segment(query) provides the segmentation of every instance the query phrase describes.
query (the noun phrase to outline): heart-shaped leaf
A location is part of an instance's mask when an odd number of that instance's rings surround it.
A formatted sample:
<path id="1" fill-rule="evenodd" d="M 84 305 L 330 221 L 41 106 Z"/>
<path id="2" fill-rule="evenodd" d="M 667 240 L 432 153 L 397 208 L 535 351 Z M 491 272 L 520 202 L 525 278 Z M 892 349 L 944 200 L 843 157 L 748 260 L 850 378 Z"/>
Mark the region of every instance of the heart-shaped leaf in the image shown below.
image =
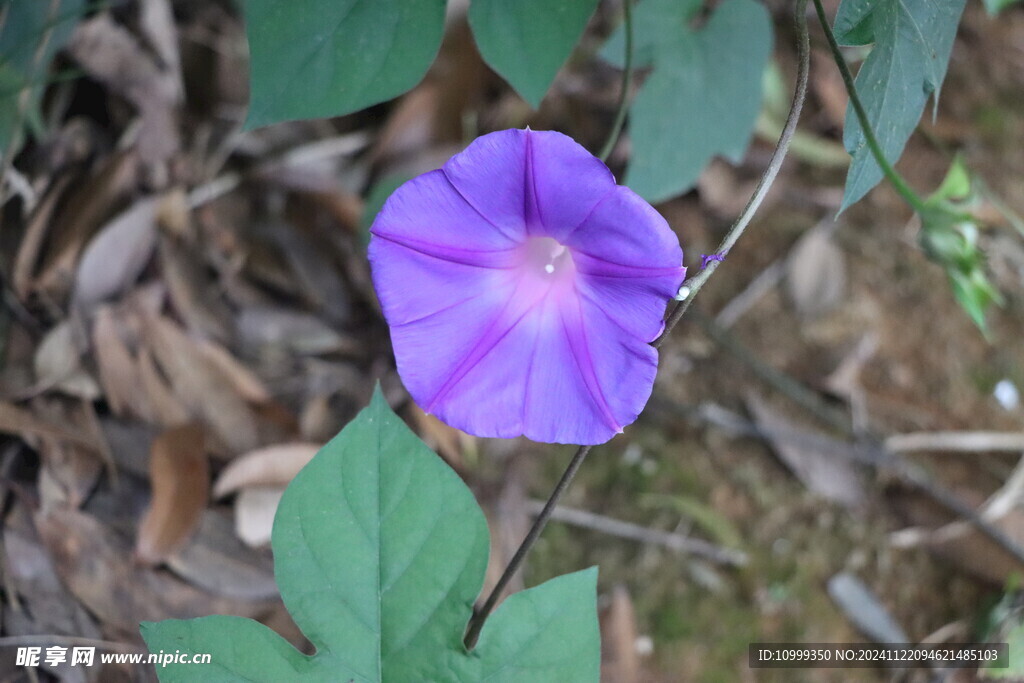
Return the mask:
<path id="1" fill-rule="evenodd" d="M 598 0 L 472 0 L 469 11 L 469 20 L 479 49 L 486 62 L 509 82 L 522 97 L 534 107 L 539 105 L 559 69 L 569 56 L 597 5 Z"/>
<path id="2" fill-rule="evenodd" d="M 339 116 L 396 97 L 415 85 L 425 74 L 439 48 L 444 28 L 445 0 L 245 0 L 244 7 L 251 59 L 250 71 L 251 93 L 247 129 L 287 120 Z"/>
<path id="3" fill-rule="evenodd" d="M 485 518 L 465 484 L 396 417 L 378 391 L 364 411 L 313 458 L 288 487 L 277 510 L 272 541 L 278 587 L 294 620 L 317 650 L 307 657 L 264 626 L 248 620 L 223 616 L 144 623 L 141 631 L 152 653 L 210 653 L 212 664 L 171 663 L 157 670 L 162 681 L 282 681 L 300 677 L 318 681 L 597 681 L 599 672 L 599 636 L 595 605 L 596 568 L 557 578 L 510 597 L 487 623 L 475 650 L 467 653 L 461 641 L 486 569 L 489 539 Z"/>
<path id="4" fill-rule="evenodd" d="M 633 152 L 625 183 L 651 203 L 668 199 L 692 187 L 704 167 L 716 154 L 738 162 L 747 148 L 761 103 L 763 73 L 771 53 L 772 35 L 770 18 L 763 5 L 753 0 L 725 0 L 700 30 L 694 31 L 688 26 L 702 5 L 694 0 L 645 0 L 637 6 L 635 24 L 637 65 L 653 64 L 653 70 L 631 106 L 630 125 Z M 619 32 L 611 38 L 604 54 L 612 61 L 620 63 L 624 43 Z"/>

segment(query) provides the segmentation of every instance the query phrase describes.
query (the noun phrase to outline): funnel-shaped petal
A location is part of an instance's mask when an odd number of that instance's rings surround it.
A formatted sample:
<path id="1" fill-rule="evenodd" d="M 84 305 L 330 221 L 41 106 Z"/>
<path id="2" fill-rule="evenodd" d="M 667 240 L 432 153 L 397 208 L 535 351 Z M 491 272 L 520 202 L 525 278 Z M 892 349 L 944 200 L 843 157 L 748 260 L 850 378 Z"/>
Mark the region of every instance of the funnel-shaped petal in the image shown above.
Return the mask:
<path id="1" fill-rule="evenodd" d="M 607 167 L 571 139 L 557 132 L 506 130 L 481 137 L 443 167 L 405 183 L 387 201 L 371 228 L 370 258 L 375 286 L 391 331 L 399 373 L 413 398 L 425 411 L 470 434 L 487 437 L 526 436 L 539 442 L 602 444 L 635 420 L 649 397 L 657 368 L 657 351 L 649 344 L 662 331 L 665 302 L 675 294 L 685 274 L 678 240 L 662 217 L 629 189 L 617 185 Z"/>

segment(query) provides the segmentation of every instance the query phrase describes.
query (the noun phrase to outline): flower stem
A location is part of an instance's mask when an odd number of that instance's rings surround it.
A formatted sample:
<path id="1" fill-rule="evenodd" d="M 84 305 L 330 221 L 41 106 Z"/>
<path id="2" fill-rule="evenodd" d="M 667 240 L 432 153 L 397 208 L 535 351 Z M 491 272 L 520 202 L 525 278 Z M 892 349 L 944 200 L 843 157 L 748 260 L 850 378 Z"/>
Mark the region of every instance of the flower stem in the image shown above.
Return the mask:
<path id="1" fill-rule="evenodd" d="M 794 133 L 806 93 L 809 65 L 809 42 L 806 19 L 806 0 L 797 0 L 796 20 L 799 36 L 799 69 L 797 86 L 792 105 L 780 140 L 754 194 L 720 246 L 718 252 L 724 255 L 733 245 L 745 229 L 766 195 L 780 168 Z M 469 651 L 475 647 L 484 624 L 506 586 L 518 570 L 552 515 L 558 501 L 570 484 L 592 447 L 580 446 L 521 544 L 483 605 L 474 611 L 463 642 Z M 710 260 L 702 271 L 683 284 L 691 288 L 691 295 L 676 307 L 671 315 L 663 333 L 652 344 L 658 348 L 688 307 L 692 297 L 718 266 L 719 260 Z M 625 116 L 631 59 L 632 42 L 629 3 L 625 2 L 626 20 L 626 58 L 622 101 L 611 136 L 602 153 L 602 159 L 614 145 Z"/>
<path id="2" fill-rule="evenodd" d="M 887 159 L 875 134 L 859 96 L 852 76 L 826 16 L 821 0 L 813 0 L 818 18 L 824 32 L 834 60 L 839 70 L 852 105 L 870 151 L 885 176 L 904 200 L 918 213 L 926 212 L 925 202 L 915 193 Z"/>
<path id="3" fill-rule="evenodd" d="M 475 647 L 484 623 L 495 606 L 501 594 L 524 561 L 525 557 L 540 535 L 553 513 L 558 501 L 573 479 L 592 447 L 593 446 L 579 446 L 558 483 L 535 520 L 527 535 L 519 547 L 483 605 L 475 610 L 469 622 L 464 640 L 467 650 L 471 650 Z"/>
<path id="4" fill-rule="evenodd" d="M 632 79 L 633 39 L 633 31 L 631 11 L 631 0 L 623 0 L 625 43 L 625 53 L 621 91 L 616 115 L 610 132 L 607 141 L 598 155 L 602 162 L 606 162 L 618 141 L 628 109 L 629 95 Z"/>
<path id="5" fill-rule="evenodd" d="M 799 38 L 798 47 L 798 58 L 799 64 L 796 88 L 790 109 L 780 139 L 753 195 L 716 250 L 716 255 L 725 256 L 745 230 L 767 194 L 781 167 L 793 137 L 806 95 L 809 69 L 809 40 L 806 15 L 806 0 L 797 0 L 795 18 Z M 685 281 L 681 290 L 686 292 L 685 298 L 677 304 L 668 317 L 663 332 L 651 343 L 656 349 L 663 344 L 668 335 L 688 309 L 697 293 L 717 269 L 722 260 L 712 259 L 695 275 Z"/>

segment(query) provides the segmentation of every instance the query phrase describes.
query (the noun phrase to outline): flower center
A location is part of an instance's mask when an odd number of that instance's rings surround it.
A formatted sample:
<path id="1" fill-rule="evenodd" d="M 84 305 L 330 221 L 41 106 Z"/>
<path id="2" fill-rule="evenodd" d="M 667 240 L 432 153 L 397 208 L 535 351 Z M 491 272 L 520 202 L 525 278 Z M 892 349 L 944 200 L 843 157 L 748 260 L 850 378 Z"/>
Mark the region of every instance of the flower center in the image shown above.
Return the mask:
<path id="1" fill-rule="evenodd" d="M 566 275 L 576 270 L 570 252 L 566 246 L 549 237 L 535 237 L 528 239 L 525 245 L 525 265 L 531 271 L 547 278 Z"/>

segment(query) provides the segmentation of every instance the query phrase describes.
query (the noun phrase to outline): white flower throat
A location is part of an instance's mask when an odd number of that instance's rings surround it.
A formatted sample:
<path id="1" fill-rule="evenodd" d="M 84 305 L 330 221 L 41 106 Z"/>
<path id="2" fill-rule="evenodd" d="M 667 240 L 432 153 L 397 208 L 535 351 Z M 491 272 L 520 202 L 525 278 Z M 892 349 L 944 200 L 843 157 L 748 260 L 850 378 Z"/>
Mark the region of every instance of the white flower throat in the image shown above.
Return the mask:
<path id="1" fill-rule="evenodd" d="M 526 260 L 529 267 L 534 268 L 550 276 L 568 269 L 572 268 L 572 257 L 567 247 L 551 237 L 535 237 L 528 240 L 526 246 Z"/>

